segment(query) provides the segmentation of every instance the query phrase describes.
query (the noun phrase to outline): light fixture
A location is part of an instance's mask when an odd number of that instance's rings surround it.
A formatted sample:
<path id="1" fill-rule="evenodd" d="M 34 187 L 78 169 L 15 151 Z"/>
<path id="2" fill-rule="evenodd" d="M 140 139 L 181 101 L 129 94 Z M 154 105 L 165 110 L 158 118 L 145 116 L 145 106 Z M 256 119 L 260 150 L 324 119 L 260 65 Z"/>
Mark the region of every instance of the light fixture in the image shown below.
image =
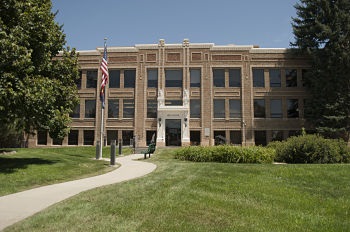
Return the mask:
<path id="1" fill-rule="evenodd" d="M 158 117 L 159 128 L 161 125 L 161 120 L 163 119 L 159 118 Z"/>
<path id="2" fill-rule="evenodd" d="M 187 116 L 185 119 L 184 117 L 185 127 L 187 127 L 187 120 L 188 122 Z"/>

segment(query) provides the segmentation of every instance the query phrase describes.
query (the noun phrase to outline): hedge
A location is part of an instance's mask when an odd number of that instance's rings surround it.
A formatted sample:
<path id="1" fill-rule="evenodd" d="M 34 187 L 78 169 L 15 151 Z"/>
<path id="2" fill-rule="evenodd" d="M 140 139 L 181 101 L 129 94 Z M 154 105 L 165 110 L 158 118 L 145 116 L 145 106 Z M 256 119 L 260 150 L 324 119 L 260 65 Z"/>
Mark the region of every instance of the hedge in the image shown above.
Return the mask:
<path id="1" fill-rule="evenodd" d="M 302 136 L 290 137 L 286 141 L 278 142 L 274 142 L 270 143 L 267 147 L 276 149 L 276 155 L 275 160 L 279 162 L 296 163 L 348 163 L 350 160 L 350 149 L 347 145 L 343 140 L 326 139 L 319 135 L 300 135 Z"/>
<path id="2" fill-rule="evenodd" d="M 274 159 L 275 155 L 275 150 L 271 148 L 259 147 L 261 146 L 244 147 L 224 145 L 218 146 L 205 147 L 201 146 L 194 146 L 179 148 L 175 153 L 175 158 L 177 159 L 190 161 L 201 162 L 209 162 L 232 163 L 272 163 Z"/>

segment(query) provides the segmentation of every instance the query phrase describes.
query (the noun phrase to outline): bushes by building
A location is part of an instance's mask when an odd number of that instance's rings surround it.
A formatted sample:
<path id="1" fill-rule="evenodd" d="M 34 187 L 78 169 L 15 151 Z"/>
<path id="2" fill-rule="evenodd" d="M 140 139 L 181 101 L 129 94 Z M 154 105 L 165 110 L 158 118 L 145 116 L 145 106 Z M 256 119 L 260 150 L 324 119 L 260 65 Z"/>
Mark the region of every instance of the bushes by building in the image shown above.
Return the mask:
<path id="1" fill-rule="evenodd" d="M 207 147 L 197 146 L 185 147 L 178 149 L 175 153 L 175 158 L 182 160 L 185 160 L 199 162 L 210 162 L 233 163 L 272 163 L 274 159 L 275 155 L 275 150 L 272 148 L 267 148 L 258 146 L 250 147 L 243 147 L 224 145 L 217 146 Z"/>
<path id="2" fill-rule="evenodd" d="M 326 139 L 319 135 L 302 135 L 295 137 L 291 137 L 285 141 L 279 142 L 273 142 L 268 145 L 269 148 L 274 148 L 276 152 L 275 160 L 279 162 L 294 163 L 346 163 L 350 162 L 350 149 L 347 145 L 343 140 Z"/>

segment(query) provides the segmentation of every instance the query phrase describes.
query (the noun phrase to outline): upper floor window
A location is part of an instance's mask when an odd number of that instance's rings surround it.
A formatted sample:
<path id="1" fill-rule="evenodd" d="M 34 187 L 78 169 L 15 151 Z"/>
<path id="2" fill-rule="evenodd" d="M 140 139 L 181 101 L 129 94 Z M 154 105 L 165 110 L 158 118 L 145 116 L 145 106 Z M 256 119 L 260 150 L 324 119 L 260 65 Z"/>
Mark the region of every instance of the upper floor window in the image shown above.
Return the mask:
<path id="1" fill-rule="evenodd" d="M 271 69 L 269 70 L 270 82 L 270 87 L 281 87 L 281 73 L 280 69 Z"/>
<path id="2" fill-rule="evenodd" d="M 299 99 L 287 99 L 287 117 L 290 118 L 297 118 L 299 117 L 298 100 Z"/>
<path id="3" fill-rule="evenodd" d="M 229 69 L 229 87 L 241 87 L 241 69 Z"/>
<path id="4" fill-rule="evenodd" d="M 282 110 L 282 103 L 281 99 L 271 99 L 270 102 L 270 110 L 271 114 L 270 117 L 273 118 L 282 118 L 283 115 Z"/>
<path id="5" fill-rule="evenodd" d="M 124 88 L 135 88 L 136 74 L 136 70 L 132 69 L 134 70 L 124 70 Z"/>
<path id="6" fill-rule="evenodd" d="M 254 69 L 252 70 L 253 76 L 253 87 L 265 87 L 265 80 L 264 73 L 264 69 Z"/>
<path id="7" fill-rule="evenodd" d="M 306 84 L 305 85 L 306 82 L 305 81 L 308 76 L 309 74 L 310 76 L 310 70 L 308 69 L 302 69 L 302 77 L 301 78 L 302 84 L 305 88 Z"/>
<path id="8" fill-rule="evenodd" d="M 193 118 L 200 118 L 201 114 L 201 100 L 199 99 L 191 99 L 190 102 L 190 117 Z"/>
<path id="9" fill-rule="evenodd" d="M 201 70 L 199 69 L 190 69 L 190 87 L 200 87 L 201 85 Z"/>
<path id="10" fill-rule="evenodd" d="M 117 99 L 108 99 L 108 118 L 119 118 L 119 100 Z"/>
<path id="11" fill-rule="evenodd" d="M 265 100 L 263 99 L 255 99 L 254 102 L 254 117 L 257 118 L 265 118 L 266 114 L 265 113 Z"/>
<path id="12" fill-rule="evenodd" d="M 80 104 L 79 104 L 74 108 L 73 112 L 70 113 L 70 117 L 73 118 L 80 118 Z"/>
<path id="13" fill-rule="evenodd" d="M 237 99 L 230 99 L 229 102 L 229 108 L 230 114 L 230 118 L 240 118 L 241 116 L 241 101 Z"/>
<path id="14" fill-rule="evenodd" d="M 147 72 L 147 84 L 148 88 L 157 88 L 158 86 L 158 70 L 156 69 L 148 69 Z"/>
<path id="15" fill-rule="evenodd" d="M 286 87 L 296 87 L 297 85 L 297 70 L 295 69 L 287 69 L 285 70 L 286 80 Z"/>
<path id="16" fill-rule="evenodd" d="M 213 86 L 216 87 L 225 87 L 225 70 L 223 69 L 213 69 Z"/>
<path id="17" fill-rule="evenodd" d="M 215 99 L 213 100 L 214 110 L 214 118 L 225 118 L 225 99 Z"/>
<path id="18" fill-rule="evenodd" d="M 134 100 L 132 99 L 124 99 L 123 102 L 123 118 L 134 118 Z"/>
<path id="19" fill-rule="evenodd" d="M 87 70 L 86 79 L 86 88 L 96 88 L 97 86 L 97 72 L 98 74 L 97 70 Z"/>
<path id="20" fill-rule="evenodd" d="M 85 100 L 85 118 L 95 118 L 96 112 L 96 100 Z"/>
<path id="21" fill-rule="evenodd" d="M 79 70 L 79 78 L 75 80 L 75 83 L 77 87 L 77 89 L 81 89 L 81 84 L 82 76 L 82 72 L 83 71 Z"/>
<path id="22" fill-rule="evenodd" d="M 120 88 L 120 70 L 109 70 L 109 88 Z"/>
<path id="23" fill-rule="evenodd" d="M 167 99 L 165 101 L 165 105 L 168 106 L 181 106 L 183 105 L 183 101 L 181 100 Z"/>
<path id="24" fill-rule="evenodd" d="M 182 69 L 178 69 L 176 70 L 165 70 L 165 87 L 180 87 L 182 88 L 183 73 Z"/>
<path id="25" fill-rule="evenodd" d="M 157 118 L 157 100 L 147 100 L 147 118 Z"/>

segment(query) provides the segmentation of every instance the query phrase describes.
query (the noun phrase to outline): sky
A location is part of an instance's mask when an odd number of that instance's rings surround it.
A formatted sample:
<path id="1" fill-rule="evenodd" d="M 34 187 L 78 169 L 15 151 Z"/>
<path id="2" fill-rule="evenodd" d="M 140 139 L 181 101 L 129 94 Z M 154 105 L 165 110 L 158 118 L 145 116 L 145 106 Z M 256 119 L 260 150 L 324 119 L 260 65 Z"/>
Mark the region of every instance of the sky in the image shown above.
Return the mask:
<path id="1" fill-rule="evenodd" d="M 218 45 L 234 44 L 239 45 L 258 45 L 263 48 L 288 48 L 294 40 L 291 23 L 296 14 L 294 6 L 299 0 L 52 0 L 53 6 L 52 11 L 57 12 L 56 21 L 63 26 L 63 30 L 66 35 L 67 45 L 78 50 L 93 50 L 102 46 L 106 37 L 108 46 L 133 46 L 137 44 L 157 44 L 161 38 L 167 43 L 182 43 L 183 39 L 189 39 L 191 43 L 214 43 Z"/>

